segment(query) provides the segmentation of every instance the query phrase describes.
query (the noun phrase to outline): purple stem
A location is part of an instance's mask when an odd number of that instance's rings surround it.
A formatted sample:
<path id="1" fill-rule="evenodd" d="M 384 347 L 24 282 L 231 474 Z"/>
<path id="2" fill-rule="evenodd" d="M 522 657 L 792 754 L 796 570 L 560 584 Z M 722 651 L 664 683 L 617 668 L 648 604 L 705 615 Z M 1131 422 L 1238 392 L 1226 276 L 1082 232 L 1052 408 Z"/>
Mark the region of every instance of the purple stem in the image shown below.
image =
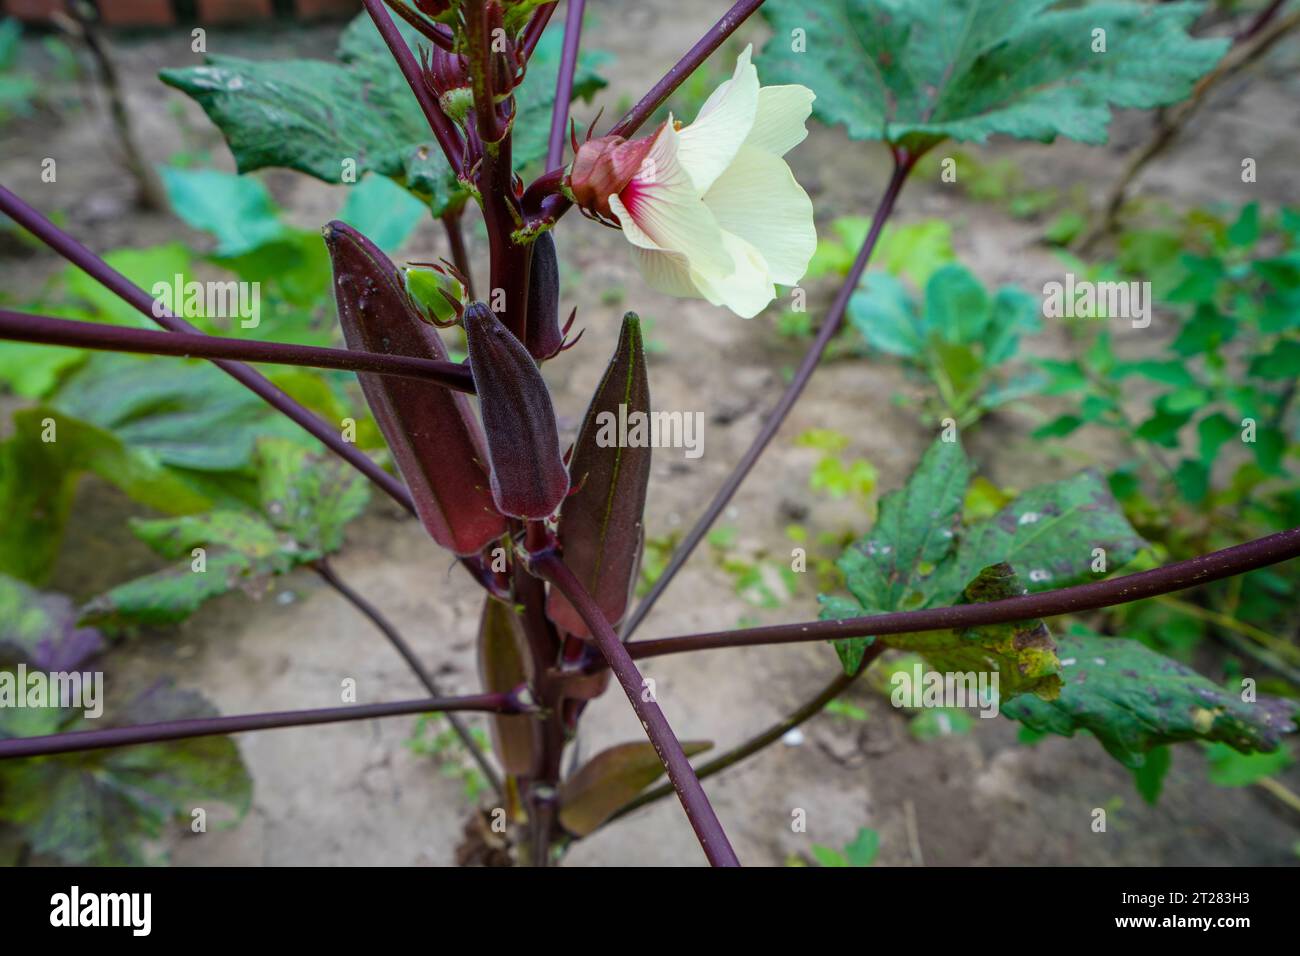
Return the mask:
<path id="1" fill-rule="evenodd" d="M 537 8 L 522 34 L 521 47 L 525 60 L 531 58 L 545 29 L 558 6 L 558 0 L 551 2 Z"/>
<path id="2" fill-rule="evenodd" d="M 436 698 L 443 696 L 443 691 L 420 660 L 414 649 L 378 608 L 338 576 L 326 558 L 321 558 L 311 566 L 323 580 L 367 619 L 383 634 L 431 696 Z M 448 713 L 446 718 L 457 736 L 499 798 L 506 799 L 506 792 L 499 775 L 475 740 L 468 726 L 453 713 Z"/>
<path id="3" fill-rule="evenodd" d="M 692 47 L 610 131 L 611 135 L 629 137 L 639 129 L 695 69 L 699 67 L 737 28 L 762 5 L 763 0 L 738 0 L 696 44 Z"/>
<path id="4" fill-rule="evenodd" d="M 62 256 L 159 325 L 170 331 L 199 333 L 195 327 L 166 311 L 155 315 L 153 298 L 6 188 L 0 185 L 0 210 Z M 280 412 L 298 424 L 367 477 L 413 515 L 415 510 L 407 490 L 399 480 L 385 471 L 355 446 L 343 441 L 338 430 L 295 401 L 258 372 L 241 363 L 224 360 L 213 360 L 217 366 Z"/>
<path id="5" fill-rule="evenodd" d="M 578 59 L 585 0 L 568 0 L 562 56 L 558 73 L 545 169 L 555 169 L 562 164 L 574 80 Z"/>
<path id="6" fill-rule="evenodd" d="M 462 165 L 462 146 L 460 136 L 450 118 L 444 113 L 433 93 L 425 82 L 420 68 L 396 25 L 384 5 L 383 0 L 361 0 L 402 72 L 443 151 L 454 173 L 460 173 Z"/>
<path id="7" fill-rule="evenodd" d="M 708 859 L 712 866 L 740 866 L 739 861 L 682 747 L 657 702 L 646 698 L 643 679 L 624 646 L 584 586 L 552 551 L 532 558 L 532 570 L 553 585 L 569 600 L 591 630 L 596 643 L 625 692 L 666 770 Z"/>
<path id="8" fill-rule="evenodd" d="M 436 45 L 445 50 L 454 51 L 454 37 L 451 32 L 446 26 L 426 19 L 418 12 L 412 9 L 402 0 L 385 0 L 386 5 L 412 27 Z"/>
<path id="9" fill-rule="evenodd" d="M 848 303 L 864 272 L 885 223 L 892 212 L 905 181 L 919 157 L 895 151 L 894 169 L 874 216 L 867 236 L 814 341 L 806 353 L 793 378 L 751 445 L 673 555 L 669 563 L 648 594 L 636 608 L 623 629 L 624 639 L 632 635 L 722 512 L 779 429 L 803 392 L 827 347 L 842 326 Z"/>
<path id="10" fill-rule="evenodd" d="M 0 310 L 0 339 L 98 350 L 213 359 L 223 359 L 375 373 L 437 382 L 451 389 L 471 394 L 475 391 L 470 370 L 458 363 L 414 357 L 215 336 L 190 332 L 169 332 L 117 326 Z"/>
<path id="11" fill-rule="evenodd" d="M 381 717 L 439 712 L 472 711 L 510 714 L 524 712 L 524 708 L 513 694 L 490 693 L 459 697 L 418 699 L 398 702 L 169 721 L 115 728 L 0 740 L 0 759 L 60 754 L 276 728 L 343 722 Z"/>
<path id="12" fill-rule="evenodd" d="M 806 622 L 742 630 L 724 631 L 631 642 L 626 649 L 634 660 L 687 651 L 791 643 L 978 627 L 1095 610 L 1192 588 L 1300 557 L 1300 527 L 1151 570 L 1077 586 L 982 603 L 890 613 L 832 621 Z"/>

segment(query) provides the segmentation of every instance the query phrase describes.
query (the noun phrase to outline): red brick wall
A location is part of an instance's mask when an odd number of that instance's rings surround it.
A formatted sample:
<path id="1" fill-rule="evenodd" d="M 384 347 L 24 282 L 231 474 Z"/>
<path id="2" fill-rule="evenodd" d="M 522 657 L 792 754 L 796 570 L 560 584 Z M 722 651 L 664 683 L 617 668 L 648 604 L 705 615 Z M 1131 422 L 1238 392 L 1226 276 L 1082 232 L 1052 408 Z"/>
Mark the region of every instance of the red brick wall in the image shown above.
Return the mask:
<path id="1" fill-rule="evenodd" d="M 116 26 L 167 26 L 178 22 L 173 10 L 172 0 L 96 0 L 105 24 Z M 197 0 L 198 22 L 206 24 L 227 24 L 253 22 L 271 18 L 273 14 L 272 0 Z M 344 19 L 355 15 L 361 8 L 360 0 L 294 0 L 295 15 L 302 20 Z M 0 0 L 0 13 L 31 22 L 46 20 L 51 13 L 64 9 L 64 0 Z"/>

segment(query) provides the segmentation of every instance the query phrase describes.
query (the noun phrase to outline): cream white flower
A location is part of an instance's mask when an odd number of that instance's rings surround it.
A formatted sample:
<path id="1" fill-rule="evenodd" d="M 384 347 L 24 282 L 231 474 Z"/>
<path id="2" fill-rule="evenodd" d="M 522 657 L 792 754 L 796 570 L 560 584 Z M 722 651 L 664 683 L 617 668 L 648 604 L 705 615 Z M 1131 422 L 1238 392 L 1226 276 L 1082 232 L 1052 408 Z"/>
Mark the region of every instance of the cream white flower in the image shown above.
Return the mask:
<path id="1" fill-rule="evenodd" d="M 650 286 L 669 295 L 703 298 L 749 319 L 776 297 L 775 285 L 795 285 L 802 277 L 817 244 L 811 202 L 782 156 L 805 138 L 814 93 L 801 85 L 760 87 L 749 46 L 737 59 L 734 75 L 709 97 L 695 122 L 681 128 L 672 118 L 647 139 L 630 143 L 591 142 L 596 166 L 606 156 L 604 171 L 626 169 L 632 176 L 608 175 L 571 183 L 581 202 L 584 182 L 608 186 L 617 191 L 595 198 L 594 207 L 615 217 L 633 248 L 637 263 Z M 573 170 L 594 168 L 579 152 Z"/>

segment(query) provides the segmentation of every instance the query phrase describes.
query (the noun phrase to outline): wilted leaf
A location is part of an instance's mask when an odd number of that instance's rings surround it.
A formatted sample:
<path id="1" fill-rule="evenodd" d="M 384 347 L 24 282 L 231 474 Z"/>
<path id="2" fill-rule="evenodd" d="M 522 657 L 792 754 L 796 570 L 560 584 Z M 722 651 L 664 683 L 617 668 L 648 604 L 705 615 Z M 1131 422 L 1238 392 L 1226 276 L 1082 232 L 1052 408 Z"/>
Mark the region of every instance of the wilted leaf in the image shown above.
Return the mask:
<path id="1" fill-rule="evenodd" d="M 920 653 L 932 668 L 943 673 L 997 673 L 999 699 L 1004 702 L 1020 694 L 1033 693 L 1049 699 L 1055 697 L 1060 688 L 1059 665 L 1050 633 L 1041 619 L 961 629 L 884 636 L 877 638 L 893 648 Z M 983 569 L 964 591 L 962 603 L 981 603 L 1017 596 L 1025 592 L 1008 564 L 998 564 Z"/>
<path id="2" fill-rule="evenodd" d="M 561 785 L 559 820 L 566 830 L 576 836 L 583 837 L 593 832 L 612 814 L 662 775 L 664 768 L 652 744 L 647 741 L 617 745 L 604 750 L 589 760 Z M 711 741 L 683 742 L 682 747 L 688 757 L 712 748 Z"/>
<path id="3" fill-rule="evenodd" d="M 528 659 L 517 616 L 513 608 L 491 597 L 485 597 L 478 635 L 478 666 L 483 689 L 488 692 L 508 693 L 528 680 Z M 530 715 L 494 715 L 490 716 L 494 749 L 505 771 L 515 777 L 533 772 L 533 759 L 541 745 L 540 736 L 541 722 Z"/>

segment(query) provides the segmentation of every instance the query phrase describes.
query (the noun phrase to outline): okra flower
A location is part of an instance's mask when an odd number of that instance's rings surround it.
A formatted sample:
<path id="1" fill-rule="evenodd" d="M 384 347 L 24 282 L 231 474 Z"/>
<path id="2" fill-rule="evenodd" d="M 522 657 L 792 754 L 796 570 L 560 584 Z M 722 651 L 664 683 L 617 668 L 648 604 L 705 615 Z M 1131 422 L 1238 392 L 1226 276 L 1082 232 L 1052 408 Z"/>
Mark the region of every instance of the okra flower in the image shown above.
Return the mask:
<path id="1" fill-rule="evenodd" d="M 670 295 L 703 298 L 749 319 L 775 298 L 775 285 L 794 285 L 802 278 L 816 245 L 812 204 L 782 156 L 804 139 L 814 93 L 802 85 L 760 87 L 749 46 L 738 58 L 733 77 L 712 93 L 693 124 L 683 126 L 671 117 L 649 137 L 629 142 L 614 136 L 590 140 L 579 148 L 570 172 L 569 187 L 576 201 L 593 214 L 616 221 L 633 248 L 635 260 L 650 287 Z"/>

